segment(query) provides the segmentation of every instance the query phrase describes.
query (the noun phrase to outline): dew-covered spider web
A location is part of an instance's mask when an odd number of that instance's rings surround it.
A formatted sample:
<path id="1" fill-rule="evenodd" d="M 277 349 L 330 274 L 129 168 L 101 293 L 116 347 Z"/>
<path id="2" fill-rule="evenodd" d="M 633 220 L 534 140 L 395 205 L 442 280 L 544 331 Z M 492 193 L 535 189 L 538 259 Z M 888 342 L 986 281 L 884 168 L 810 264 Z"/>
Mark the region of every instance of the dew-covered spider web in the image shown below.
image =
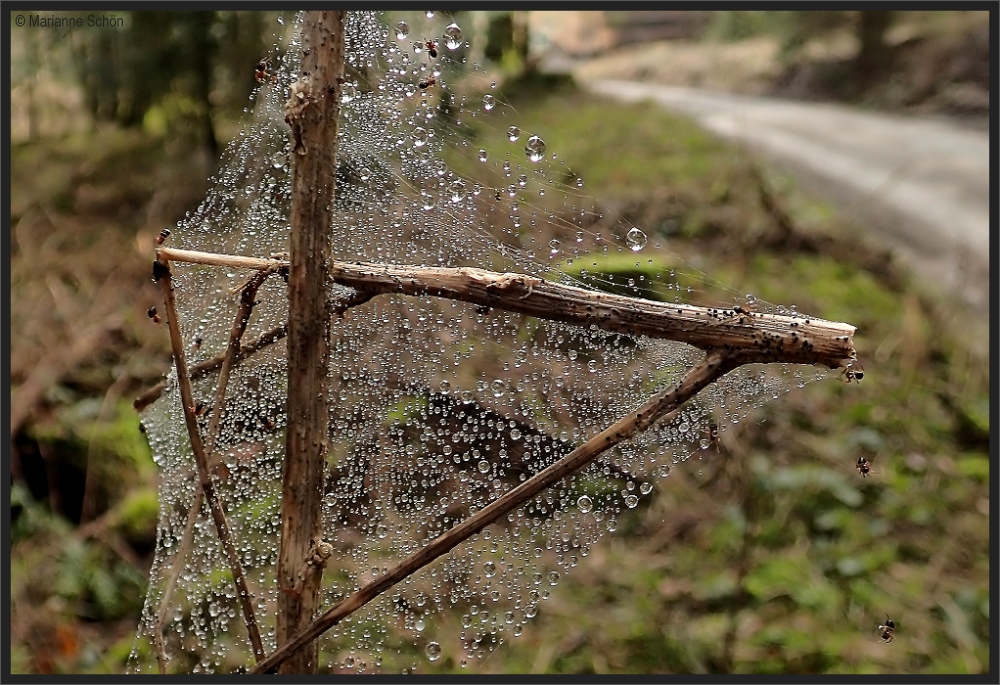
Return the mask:
<path id="1" fill-rule="evenodd" d="M 684 374 L 703 354 L 684 344 L 576 327 L 439 298 L 381 294 L 335 321 L 330 383 L 334 391 L 323 515 L 325 538 L 335 549 L 323 577 L 322 607 L 327 609 L 615 421 Z M 605 214 L 539 131 L 522 130 L 516 111 L 471 59 L 471 43 L 449 19 L 418 12 L 402 23 L 363 11 L 349 14 L 338 160 L 333 242 L 336 259 L 435 266 L 475 266 L 654 299 L 688 302 L 711 278 L 675 259 L 640 227 Z M 674 419 L 624 442 L 385 593 L 320 638 L 320 671 L 420 671 L 424 663 L 448 656 L 458 665 L 483 656 L 519 635 L 563 577 L 679 464 L 709 446 L 712 434 L 743 418 L 753 407 L 826 372 L 775 365 L 742 367 L 701 393 Z M 130 672 L 157 672 L 159 655 L 167 672 L 228 672 L 253 665 L 253 657 L 226 557 L 205 504 L 187 524 L 198 481 L 174 374 L 170 374 L 164 394 L 142 417 L 161 475 L 157 549 Z M 260 348 L 234 366 L 210 464 L 240 553 L 267 653 L 275 649 L 276 576 L 285 416 L 287 285 L 277 274 L 264 282 L 242 341 Z M 292 32 L 276 40 L 267 78 L 254 90 L 242 130 L 230 146 L 205 201 L 172 230 L 171 247 L 262 257 L 288 251 L 291 146 L 283 108 L 297 65 L 300 43 Z M 190 368 L 223 354 L 248 270 L 172 263 L 179 319 Z M 194 379 L 195 400 L 209 409 L 198 418 L 208 430 L 218 371 Z M 449 635 L 434 628 L 443 611 L 460 618 L 461 630 Z M 338 286 L 330 294 L 341 300 L 351 292 Z"/>

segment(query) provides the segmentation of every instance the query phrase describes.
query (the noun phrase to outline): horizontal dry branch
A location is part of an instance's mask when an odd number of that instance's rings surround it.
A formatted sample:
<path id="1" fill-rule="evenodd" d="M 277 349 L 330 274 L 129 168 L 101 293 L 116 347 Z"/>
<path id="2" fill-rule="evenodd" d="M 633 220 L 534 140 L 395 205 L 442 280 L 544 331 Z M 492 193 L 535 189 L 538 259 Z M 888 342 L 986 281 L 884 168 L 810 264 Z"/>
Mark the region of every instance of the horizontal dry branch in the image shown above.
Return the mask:
<path id="1" fill-rule="evenodd" d="M 516 273 L 499 273 L 471 267 L 438 267 L 338 262 L 330 264 L 331 277 L 339 284 L 351 287 L 370 295 L 397 293 L 416 296 L 426 295 L 447 298 L 586 327 L 593 325 L 603 330 L 680 341 L 707 351 L 720 350 L 740 364 L 777 362 L 822 365 L 832 368 L 843 368 L 856 357 L 853 345 L 854 326 L 812 318 L 660 302 L 589 290 Z M 288 266 L 286 261 L 162 248 L 157 252 L 162 259 L 236 268 L 270 269 Z"/>

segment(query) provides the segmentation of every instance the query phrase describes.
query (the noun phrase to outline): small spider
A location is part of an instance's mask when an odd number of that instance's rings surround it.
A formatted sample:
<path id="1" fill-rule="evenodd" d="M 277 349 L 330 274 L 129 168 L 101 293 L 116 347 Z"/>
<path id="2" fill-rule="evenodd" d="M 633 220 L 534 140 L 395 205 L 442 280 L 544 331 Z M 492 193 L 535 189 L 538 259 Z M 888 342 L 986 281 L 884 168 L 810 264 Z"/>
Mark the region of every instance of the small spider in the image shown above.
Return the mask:
<path id="1" fill-rule="evenodd" d="M 858 383 L 864 378 L 864 370 L 862 365 L 859 361 L 855 360 L 848 363 L 841 373 L 844 383 L 851 383 L 852 381 Z"/>
<path id="2" fill-rule="evenodd" d="M 879 637 L 887 644 L 893 642 L 895 626 L 894 622 L 886 612 L 886 623 L 878 626 Z"/>

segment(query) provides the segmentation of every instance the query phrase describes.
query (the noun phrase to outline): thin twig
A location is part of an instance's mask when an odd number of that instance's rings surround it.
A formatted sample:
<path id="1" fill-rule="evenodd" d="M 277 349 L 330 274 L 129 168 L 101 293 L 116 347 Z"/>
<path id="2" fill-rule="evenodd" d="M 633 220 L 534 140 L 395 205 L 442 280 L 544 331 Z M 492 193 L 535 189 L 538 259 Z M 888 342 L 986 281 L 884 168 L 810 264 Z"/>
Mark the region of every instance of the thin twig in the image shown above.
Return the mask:
<path id="1" fill-rule="evenodd" d="M 253 341 L 241 347 L 235 361 L 239 362 L 266 347 L 282 339 L 287 336 L 287 325 L 283 324 L 260 335 Z M 166 388 L 166 382 L 162 381 L 142 392 L 134 401 L 133 406 L 136 411 L 141 412 L 158 399 Z M 190 370 L 192 381 L 201 378 L 210 373 L 221 368 L 226 354 L 222 354 L 194 365 Z"/>
<path id="2" fill-rule="evenodd" d="M 206 453 L 212 453 L 218 441 L 222 415 L 230 372 L 241 351 L 240 342 L 250 318 L 258 289 L 276 269 L 265 269 L 255 273 L 242 288 L 240 305 L 233 323 L 227 348 L 224 354 L 216 391 L 216 400 L 209 427 L 206 446 Z M 194 500 L 189 510 L 182 539 L 175 555 L 175 562 L 171 566 L 170 575 L 161 600 L 154 632 L 154 640 L 157 652 L 158 666 L 161 674 L 165 674 L 167 657 L 162 634 L 173 593 L 188 550 L 193 540 L 194 526 L 202 506 L 204 492 L 201 486 L 197 483 Z"/>
<path id="3" fill-rule="evenodd" d="M 404 560 L 393 569 L 331 608 L 253 668 L 249 673 L 266 673 L 275 671 L 281 663 L 299 649 L 394 585 L 452 549 L 488 525 L 512 511 L 561 479 L 581 469 L 602 453 L 661 419 L 673 418 L 680 406 L 703 388 L 741 364 L 722 352 L 710 352 L 675 385 L 656 394 L 640 407 L 522 484 L 508 492 L 475 514 L 436 538 L 425 547 Z"/>
<path id="4" fill-rule="evenodd" d="M 260 661 L 265 655 L 252 605 L 252 598 L 248 588 L 236 546 L 209 471 L 208 458 L 203 445 L 195 412 L 192 387 L 188 372 L 173 291 L 169 262 L 158 261 L 159 281 L 164 294 L 166 315 L 174 355 L 182 407 L 199 475 L 200 484 L 208 503 L 231 569 L 256 660 Z"/>
<path id="5" fill-rule="evenodd" d="M 330 275 L 335 282 L 369 293 L 442 297 L 586 327 L 592 324 L 609 331 L 674 340 L 690 344 L 705 351 L 726 350 L 740 354 L 739 363 L 774 363 L 821 364 L 833 369 L 843 367 L 856 356 L 853 346 L 854 326 L 812 318 L 660 302 L 602 292 L 551 282 L 524 274 L 500 273 L 469 267 L 435 267 L 336 262 L 330 264 Z M 161 248 L 160 255 L 171 260 L 250 269 L 280 268 L 288 264 L 284 261 Z"/>

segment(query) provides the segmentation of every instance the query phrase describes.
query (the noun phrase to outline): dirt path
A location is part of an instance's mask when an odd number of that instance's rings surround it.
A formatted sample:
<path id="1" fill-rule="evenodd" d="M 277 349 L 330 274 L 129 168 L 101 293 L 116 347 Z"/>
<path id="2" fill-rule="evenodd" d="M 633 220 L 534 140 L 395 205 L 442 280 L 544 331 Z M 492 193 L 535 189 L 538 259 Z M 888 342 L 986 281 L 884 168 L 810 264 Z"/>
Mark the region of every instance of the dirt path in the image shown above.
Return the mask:
<path id="1" fill-rule="evenodd" d="M 823 195 L 871 229 L 871 238 L 889 246 L 916 271 L 920 281 L 933 289 L 944 289 L 959 296 L 973 311 L 989 317 L 989 133 L 960 127 L 946 120 L 870 113 L 839 105 L 774 99 L 628 81 L 594 80 L 586 84 L 594 92 L 626 101 L 651 100 L 694 119 L 715 134 L 741 142 L 795 172 L 800 182 Z"/>

